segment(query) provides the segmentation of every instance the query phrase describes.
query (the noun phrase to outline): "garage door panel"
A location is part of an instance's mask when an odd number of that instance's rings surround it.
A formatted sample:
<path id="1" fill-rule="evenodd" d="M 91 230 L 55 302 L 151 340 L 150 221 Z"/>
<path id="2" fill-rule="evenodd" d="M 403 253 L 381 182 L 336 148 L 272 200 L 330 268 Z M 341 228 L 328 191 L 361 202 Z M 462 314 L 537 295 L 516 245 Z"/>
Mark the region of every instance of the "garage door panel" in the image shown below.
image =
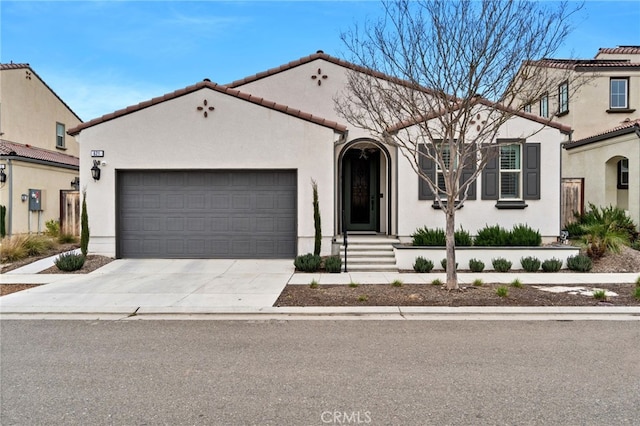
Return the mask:
<path id="1" fill-rule="evenodd" d="M 118 256 L 123 257 L 188 258 L 292 258 L 296 255 L 297 189 L 296 171 L 216 171 L 199 170 L 195 171 L 118 171 Z"/>

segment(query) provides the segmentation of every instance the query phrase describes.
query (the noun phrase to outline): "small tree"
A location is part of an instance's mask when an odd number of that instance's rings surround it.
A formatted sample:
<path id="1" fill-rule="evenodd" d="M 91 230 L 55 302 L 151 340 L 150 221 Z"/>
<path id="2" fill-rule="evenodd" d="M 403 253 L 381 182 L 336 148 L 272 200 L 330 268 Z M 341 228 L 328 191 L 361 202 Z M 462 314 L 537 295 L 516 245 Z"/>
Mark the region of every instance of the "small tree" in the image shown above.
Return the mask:
<path id="1" fill-rule="evenodd" d="M 312 179 L 311 182 L 313 190 L 313 198 L 314 220 L 315 233 L 314 248 L 314 255 L 319 256 L 321 252 L 322 235 L 321 232 L 321 219 L 319 206 L 318 195 L 318 191 L 317 182 Z"/>
<path id="2" fill-rule="evenodd" d="M 88 246 L 90 235 L 88 217 L 86 202 L 87 195 L 86 192 L 86 188 L 82 191 L 83 197 L 81 212 L 81 249 L 82 255 L 86 257 L 88 252 Z"/>
<path id="3" fill-rule="evenodd" d="M 530 60 L 550 56 L 562 43 L 569 32 L 569 18 L 574 11 L 569 9 L 566 2 L 556 3 L 537 2 L 525 0 L 501 1 L 400 0 L 393 2 L 383 2 L 384 16 L 376 22 L 368 23 L 361 32 L 358 27 L 342 35 L 342 39 L 353 57 L 349 59 L 363 68 L 349 73 L 345 96 L 336 100 L 336 109 L 348 122 L 371 133 L 387 144 L 395 146 L 430 189 L 446 218 L 447 289 L 458 288 L 455 264 L 455 214 L 467 199 L 470 184 L 475 181 L 490 160 L 499 154 L 496 140 L 500 128 L 523 108 L 537 100 L 551 87 L 555 87 L 567 76 L 558 73 L 536 74 L 535 85 L 531 78 L 517 79 L 518 67 Z M 426 159 L 442 171 L 434 176 L 425 172 L 421 166 Z M 381 73 L 392 78 L 380 78 Z"/>

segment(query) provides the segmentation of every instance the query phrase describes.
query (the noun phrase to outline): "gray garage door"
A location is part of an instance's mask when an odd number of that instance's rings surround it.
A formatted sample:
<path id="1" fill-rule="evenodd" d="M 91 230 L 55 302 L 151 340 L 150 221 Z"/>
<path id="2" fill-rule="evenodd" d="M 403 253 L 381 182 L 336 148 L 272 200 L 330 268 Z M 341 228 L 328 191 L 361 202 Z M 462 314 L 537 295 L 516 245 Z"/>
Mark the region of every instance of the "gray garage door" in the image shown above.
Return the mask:
<path id="1" fill-rule="evenodd" d="M 296 172 L 291 170 L 243 171 L 198 170 L 194 171 L 119 171 L 117 175 L 118 181 L 118 216 L 117 233 L 118 257 L 125 258 L 293 258 L 296 254 L 297 182 Z"/>

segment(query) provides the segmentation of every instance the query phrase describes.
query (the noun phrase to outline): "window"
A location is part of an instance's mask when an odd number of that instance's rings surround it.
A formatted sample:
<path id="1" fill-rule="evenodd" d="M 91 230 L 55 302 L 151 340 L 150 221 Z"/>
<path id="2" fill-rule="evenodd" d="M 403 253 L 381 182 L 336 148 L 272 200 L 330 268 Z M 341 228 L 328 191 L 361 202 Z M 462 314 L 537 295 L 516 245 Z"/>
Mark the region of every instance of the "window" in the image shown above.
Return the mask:
<path id="1" fill-rule="evenodd" d="M 437 186 L 441 193 L 446 193 L 445 181 L 444 172 L 440 166 L 440 164 L 436 163 L 436 170 Z M 442 151 L 442 156 L 444 164 L 447 170 L 449 170 L 451 163 L 451 154 L 449 145 L 444 145 L 441 147 Z M 458 162 L 455 160 L 454 165 Z"/>
<path id="2" fill-rule="evenodd" d="M 629 181 L 629 168 L 628 159 L 626 158 L 618 161 L 618 170 L 617 185 L 618 189 L 628 189 Z"/>
<path id="3" fill-rule="evenodd" d="M 610 78 L 610 109 L 628 109 L 628 78 Z"/>
<path id="4" fill-rule="evenodd" d="M 546 93 L 540 100 L 540 116 L 544 118 L 548 118 L 549 116 L 549 111 L 548 96 Z"/>
<path id="5" fill-rule="evenodd" d="M 505 145 L 500 147 L 500 157 L 499 162 L 500 168 L 499 187 L 499 199 L 521 199 L 521 147 L 518 143 L 512 145 Z"/>
<path id="6" fill-rule="evenodd" d="M 56 148 L 65 148 L 65 125 L 61 123 L 56 123 Z"/>
<path id="7" fill-rule="evenodd" d="M 568 80 L 559 85 L 558 90 L 558 114 L 564 114 L 568 113 L 569 109 L 568 83 Z"/>
<path id="8" fill-rule="evenodd" d="M 524 112 L 527 113 L 531 113 L 532 107 L 531 109 L 531 104 L 528 104 L 524 106 Z"/>

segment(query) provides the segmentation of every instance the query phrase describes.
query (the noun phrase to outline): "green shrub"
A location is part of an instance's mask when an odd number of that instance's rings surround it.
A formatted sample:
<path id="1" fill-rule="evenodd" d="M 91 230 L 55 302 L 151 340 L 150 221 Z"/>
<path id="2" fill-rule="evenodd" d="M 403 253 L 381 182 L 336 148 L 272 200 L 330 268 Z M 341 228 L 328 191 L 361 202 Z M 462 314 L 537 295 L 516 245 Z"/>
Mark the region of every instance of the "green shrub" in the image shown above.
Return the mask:
<path id="1" fill-rule="evenodd" d="M 494 258 L 496 259 L 492 259 L 492 264 L 494 269 L 498 272 L 508 272 L 511 268 L 512 264 L 513 263 L 504 258 Z"/>
<path id="2" fill-rule="evenodd" d="M 397 279 L 395 280 L 390 284 L 394 287 L 400 287 L 404 284 L 403 283 L 401 280 Z"/>
<path id="3" fill-rule="evenodd" d="M 516 277 L 510 284 L 511 287 L 518 288 L 522 288 L 523 286 L 522 282 L 518 279 Z"/>
<path id="4" fill-rule="evenodd" d="M 444 258 L 441 261 L 441 265 L 442 269 L 446 272 L 447 260 L 448 259 Z M 458 268 L 458 263 L 457 261 L 455 265 L 457 271 Z"/>
<path id="5" fill-rule="evenodd" d="M 54 263 L 60 270 L 65 271 L 75 271 L 81 269 L 85 262 L 85 258 L 82 254 L 72 253 L 63 253 L 56 258 Z"/>
<path id="6" fill-rule="evenodd" d="M 562 268 L 563 262 L 562 260 L 556 258 L 552 258 L 544 261 L 541 266 L 543 271 L 546 272 L 557 272 Z"/>
<path id="7" fill-rule="evenodd" d="M 24 243 L 29 236 L 25 234 L 17 234 L 10 237 L 4 237 L 0 243 L 1 248 L 0 255 L 2 261 L 12 262 L 23 259 L 27 257 L 27 252 Z"/>
<path id="8" fill-rule="evenodd" d="M 84 256 L 86 256 L 88 252 L 88 246 L 90 237 L 90 233 L 86 201 L 87 195 L 86 190 L 83 190 L 83 198 L 81 210 L 81 251 Z"/>
<path id="9" fill-rule="evenodd" d="M 368 301 L 368 296 L 365 294 L 361 295 L 359 295 L 357 300 L 360 302 L 364 302 Z"/>
<path id="10" fill-rule="evenodd" d="M 509 232 L 504 229 L 498 225 L 492 226 L 485 225 L 485 227 L 479 230 L 477 235 L 474 240 L 474 246 L 488 246 L 492 247 L 497 246 L 506 246 L 509 240 Z"/>
<path id="11" fill-rule="evenodd" d="M 438 286 L 443 285 L 443 283 L 440 279 L 436 278 L 437 279 L 432 280 L 431 284 L 434 285 Z"/>
<path id="12" fill-rule="evenodd" d="M 51 219 L 53 220 L 46 221 L 45 224 L 46 230 L 47 228 L 46 234 L 54 238 L 59 236 L 60 232 L 60 226 L 59 221 Z"/>
<path id="13" fill-rule="evenodd" d="M 313 289 L 317 289 L 319 285 L 318 281 L 314 279 L 313 279 L 310 284 L 310 288 Z"/>
<path id="14" fill-rule="evenodd" d="M 319 206 L 318 195 L 318 191 L 317 182 L 312 179 L 311 181 L 313 193 L 314 229 L 315 229 L 314 242 L 314 255 L 319 256 L 321 252 L 322 235 L 321 232 L 321 218 Z"/>
<path id="15" fill-rule="evenodd" d="M 424 227 L 422 228 L 418 228 L 414 234 L 412 234 L 413 244 L 415 246 L 445 246 L 446 242 L 445 231 L 439 228 L 431 229 Z"/>
<path id="16" fill-rule="evenodd" d="M 579 221 L 576 221 L 566 224 L 565 229 L 568 233 L 569 234 L 569 238 L 578 238 L 583 236 L 584 234 L 584 230 L 580 222 Z"/>
<path id="17" fill-rule="evenodd" d="M 539 232 L 531 228 L 525 224 L 518 224 L 520 225 L 515 225 L 509 233 L 508 244 L 511 246 L 540 246 L 542 243 L 542 238 Z"/>
<path id="18" fill-rule="evenodd" d="M 297 270 L 305 272 L 314 272 L 319 269 L 321 264 L 321 260 L 320 256 L 318 256 L 308 253 L 308 254 L 297 256 L 294 261 L 294 265 Z"/>
<path id="19" fill-rule="evenodd" d="M 455 246 L 457 247 L 465 247 L 472 246 L 473 244 L 473 239 L 469 232 L 465 230 L 461 227 L 460 230 L 454 232 Z"/>
<path id="20" fill-rule="evenodd" d="M 0 238 L 4 238 L 6 235 L 6 214 L 7 210 L 6 206 L 2 205 L 0 205 Z"/>
<path id="21" fill-rule="evenodd" d="M 60 234 L 57 239 L 58 243 L 63 244 L 77 243 L 77 237 L 71 234 Z"/>
<path id="22" fill-rule="evenodd" d="M 24 241 L 24 247 L 28 256 L 38 256 L 44 254 L 50 250 L 55 247 L 54 241 L 47 237 L 34 235 L 29 235 Z"/>
<path id="23" fill-rule="evenodd" d="M 429 273 L 433 268 L 433 262 L 424 258 L 419 256 L 420 257 L 417 257 L 413 266 L 415 272 L 422 273 Z"/>
<path id="24" fill-rule="evenodd" d="M 567 266 L 570 270 L 574 271 L 583 272 L 587 272 L 591 270 L 593 266 L 593 263 L 591 258 L 587 256 L 583 255 L 578 255 L 574 256 L 567 257 Z"/>
<path id="25" fill-rule="evenodd" d="M 480 260 L 473 258 L 469 260 L 469 269 L 473 272 L 481 272 L 484 270 L 485 264 Z"/>
<path id="26" fill-rule="evenodd" d="M 601 289 L 594 289 L 593 293 L 593 297 L 598 300 L 606 300 L 606 291 Z"/>
<path id="27" fill-rule="evenodd" d="M 349 283 L 349 287 L 354 288 L 358 287 L 359 285 L 359 283 L 355 282 L 353 282 L 353 281 Z"/>
<path id="28" fill-rule="evenodd" d="M 636 279 L 635 283 L 636 287 L 640 287 L 640 277 L 639 275 Z"/>
<path id="29" fill-rule="evenodd" d="M 474 279 L 473 283 L 471 284 L 474 286 L 482 286 L 484 284 L 482 279 Z"/>
<path id="30" fill-rule="evenodd" d="M 588 211 L 582 215 L 575 215 L 579 227 L 582 232 L 582 237 L 587 247 L 587 254 L 594 259 L 601 257 L 607 250 L 618 254 L 622 245 L 629 245 L 638 238 L 638 231 L 636 226 L 632 220 L 626 215 L 625 211 L 617 207 L 612 206 L 604 207 L 598 207 L 590 202 Z"/>
<path id="31" fill-rule="evenodd" d="M 635 299 L 640 300 L 640 287 L 636 287 L 634 290 L 634 295 Z"/>
<path id="32" fill-rule="evenodd" d="M 537 272 L 540 268 L 541 264 L 540 260 L 535 257 L 531 256 L 527 256 L 529 257 L 524 257 L 520 259 L 520 263 L 521 263 L 523 269 L 527 272 Z"/>
<path id="33" fill-rule="evenodd" d="M 508 297 L 508 288 L 505 286 L 501 286 L 496 289 L 496 294 L 500 297 Z"/>
<path id="34" fill-rule="evenodd" d="M 640 251 L 640 238 L 637 239 L 631 243 L 630 247 L 635 250 Z"/>
<path id="35" fill-rule="evenodd" d="M 342 261 L 340 256 L 334 255 L 335 256 L 330 256 L 325 259 L 325 270 L 330 273 L 340 273 L 342 268 Z"/>

